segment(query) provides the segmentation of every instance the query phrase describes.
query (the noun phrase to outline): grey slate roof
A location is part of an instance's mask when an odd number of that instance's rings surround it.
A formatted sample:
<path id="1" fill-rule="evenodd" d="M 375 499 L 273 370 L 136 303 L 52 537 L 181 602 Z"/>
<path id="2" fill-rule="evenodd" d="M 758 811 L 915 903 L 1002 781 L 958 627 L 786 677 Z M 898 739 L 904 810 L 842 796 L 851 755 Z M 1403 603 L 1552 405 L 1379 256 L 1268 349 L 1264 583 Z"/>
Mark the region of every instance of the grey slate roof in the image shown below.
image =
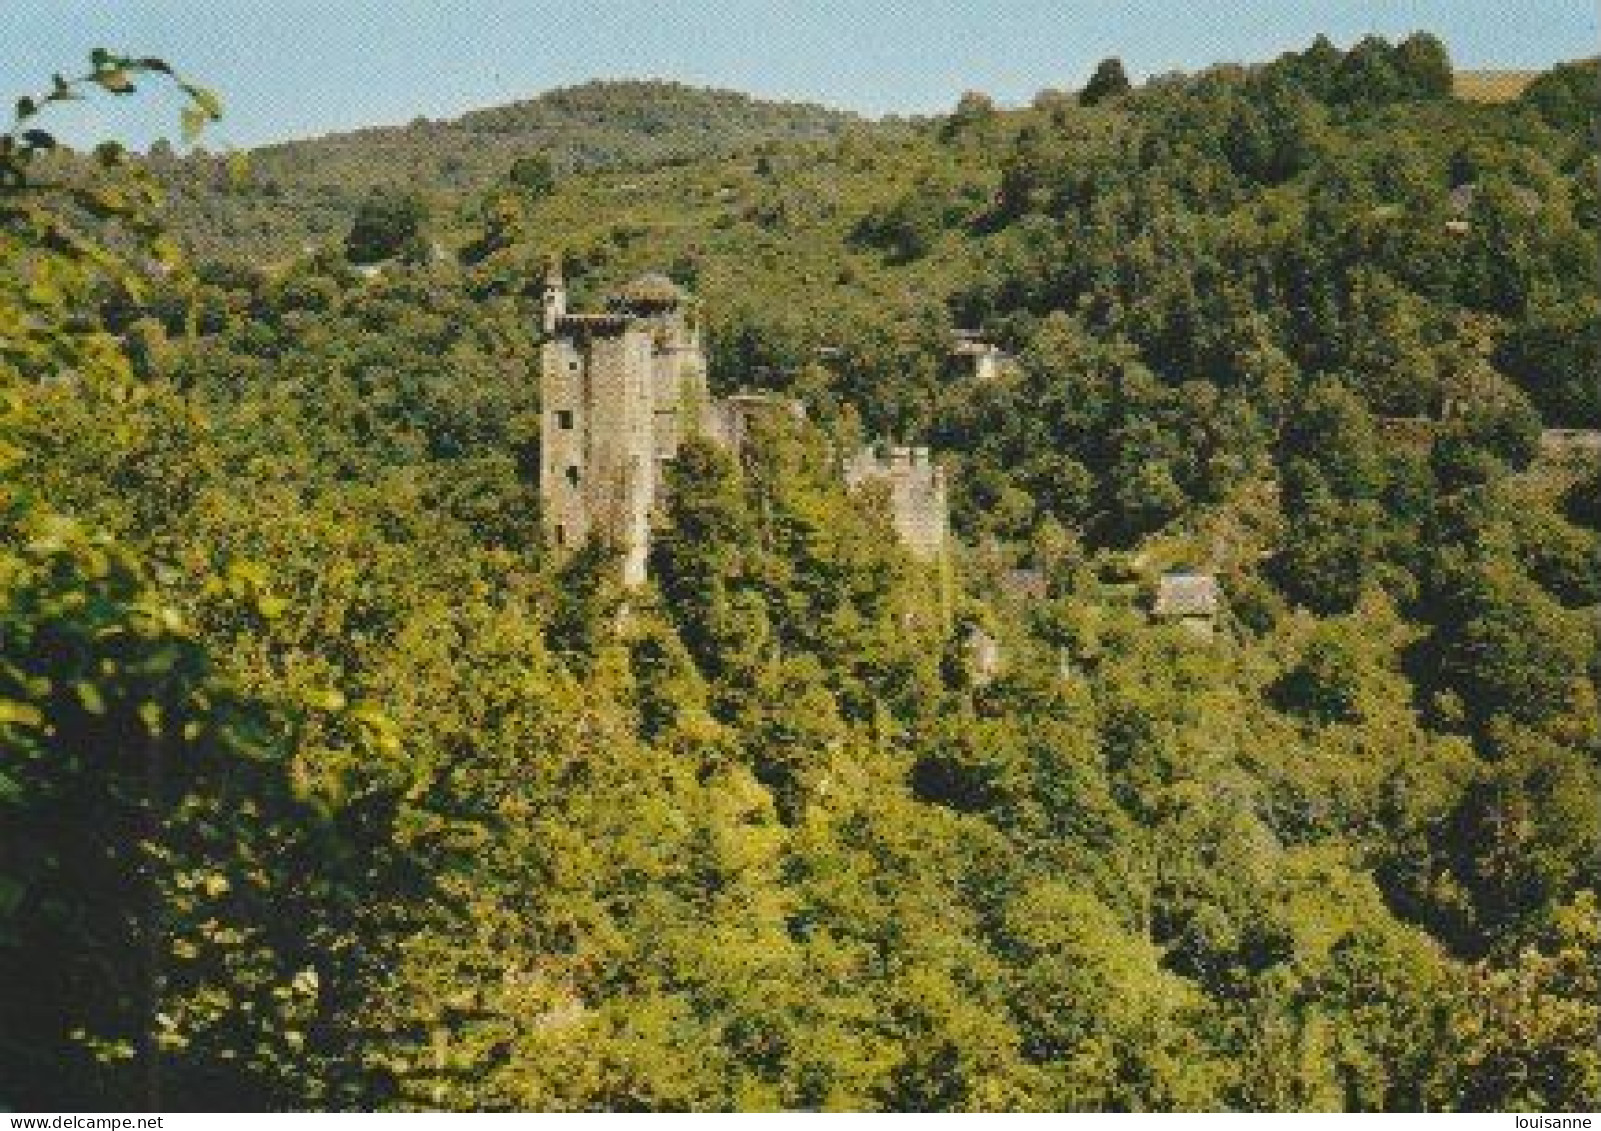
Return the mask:
<path id="1" fill-rule="evenodd" d="M 1044 571 L 1039 569 L 1017 568 L 1008 570 L 1000 577 L 1001 589 L 1016 600 L 1044 600 L 1048 595 L 1048 584 Z"/>
<path id="2" fill-rule="evenodd" d="M 653 272 L 639 276 L 623 286 L 615 297 L 616 301 L 625 305 L 670 306 L 683 302 L 684 293 L 673 281 L 664 274 Z"/>
<path id="3" fill-rule="evenodd" d="M 1187 573 L 1169 573 L 1160 577 L 1152 614 L 1159 617 L 1215 616 L 1219 610 L 1221 591 L 1215 577 L 1209 574 Z"/>

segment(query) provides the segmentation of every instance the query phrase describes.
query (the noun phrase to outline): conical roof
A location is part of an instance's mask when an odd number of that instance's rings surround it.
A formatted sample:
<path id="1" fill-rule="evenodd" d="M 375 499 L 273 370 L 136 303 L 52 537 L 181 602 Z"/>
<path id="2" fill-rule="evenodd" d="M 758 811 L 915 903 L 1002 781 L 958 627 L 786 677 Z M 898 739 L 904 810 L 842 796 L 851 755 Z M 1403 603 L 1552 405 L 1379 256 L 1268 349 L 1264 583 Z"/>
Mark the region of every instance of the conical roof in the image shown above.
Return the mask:
<path id="1" fill-rule="evenodd" d="M 627 306 L 659 307 L 679 305 L 684 299 L 684 292 L 665 274 L 654 272 L 641 275 L 623 286 L 615 296 L 615 301 Z"/>

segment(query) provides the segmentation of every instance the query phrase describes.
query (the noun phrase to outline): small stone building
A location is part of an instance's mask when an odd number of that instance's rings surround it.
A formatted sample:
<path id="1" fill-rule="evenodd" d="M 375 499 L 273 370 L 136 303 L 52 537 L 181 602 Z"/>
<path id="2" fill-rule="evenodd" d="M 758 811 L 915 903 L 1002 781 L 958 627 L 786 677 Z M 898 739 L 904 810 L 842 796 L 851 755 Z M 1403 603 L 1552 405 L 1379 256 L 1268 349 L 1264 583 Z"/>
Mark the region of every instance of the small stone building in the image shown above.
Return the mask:
<path id="1" fill-rule="evenodd" d="M 999 589 L 1011 600 L 1021 605 L 1037 604 L 1046 601 L 1049 596 L 1049 581 L 1044 570 L 1036 568 L 1012 568 L 1003 572 L 999 579 Z"/>
<path id="2" fill-rule="evenodd" d="M 983 627 L 975 625 L 970 628 L 965 639 L 965 646 L 968 669 L 974 686 L 983 688 L 993 683 L 1004 670 L 1004 655 L 1000 641 Z"/>
<path id="3" fill-rule="evenodd" d="M 973 376 L 980 381 L 988 381 L 998 377 L 1012 358 L 998 346 L 984 339 L 976 330 L 956 330 L 952 351 L 954 355 L 967 359 L 973 367 Z"/>
<path id="4" fill-rule="evenodd" d="M 1543 453 L 1553 456 L 1563 456 L 1572 454 L 1601 455 L 1601 430 L 1565 428 L 1547 428 L 1542 430 L 1540 437 L 1540 448 Z"/>
<path id="5" fill-rule="evenodd" d="M 1221 589 L 1214 575 L 1194 572 L 1165 573 L 1160 577 L 1151 610 L 1151 617 L 1158 622 L 1177 623 L 1200 636 L 1209 637 L 1213 635 L 1222 604 Z"/>

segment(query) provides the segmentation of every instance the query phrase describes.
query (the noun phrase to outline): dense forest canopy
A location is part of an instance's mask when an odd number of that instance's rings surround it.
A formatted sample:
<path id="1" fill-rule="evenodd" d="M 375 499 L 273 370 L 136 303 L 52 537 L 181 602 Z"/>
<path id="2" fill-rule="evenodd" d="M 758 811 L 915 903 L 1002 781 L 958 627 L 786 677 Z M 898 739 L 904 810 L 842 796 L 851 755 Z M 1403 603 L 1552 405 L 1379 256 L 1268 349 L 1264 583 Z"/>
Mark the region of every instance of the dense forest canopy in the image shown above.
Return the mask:
<path id="1" fill-rule="evenodd" d="M 1597 610 L 1601 597 L 1601 464 L 1565 430 L 1601 429 L 1594 61 L 1552 69 L 1507 103 L 1459 101 L 1441 43 L 1423 34 L 1134 83 L 1110 60 L 1091 87 L 1006 110 L 978 93 L 932 121 L 878 123 L 679 88 L 603 83 L 452 123 L 287 146 L 236 162 L 163 153 L 96 173 L 164 184 L 182 262 L 134 209 L 105 209 L 122 269 L 63 248 L 18 205 L 22 174 L 0 182 L 5 257 L 60 284 L 0 289 L 4 406 L 0 421 L 0 984 L 19 988 L 0 1017 L 0 1104 L 202 1108 L 1587 1109 L 1601 1098 Z M 772 419 L 738 455 L 692 442 L 675 462 L 645 590 L 621 593 L 607 546 L 562 556 L 544 543 L 538 506 L 537 283 L 550 255 L 565 261 L 582 302 L 646 268 L 666 270 L 703 300 L 718 387 L 777 387 L 805 402 L 808 420 Z M 877 438 L 929 439 L 951 471 L 958 545 L 946 571 L 918 564 L 897 545 L 882 498 L 844 491 L 837 453 Z M 1227 608 L 1205 639 L 1147 615 L 1158 574 L 1187 567 L 1219 577 Z M 982 375 L 951 351 L 954 328 L 983 332 L 1012 359 Z M 974 665 L 976 629 L 1002 644 L 998 674 Z M 84 162 L 41 153 L 70 182 Z"/>

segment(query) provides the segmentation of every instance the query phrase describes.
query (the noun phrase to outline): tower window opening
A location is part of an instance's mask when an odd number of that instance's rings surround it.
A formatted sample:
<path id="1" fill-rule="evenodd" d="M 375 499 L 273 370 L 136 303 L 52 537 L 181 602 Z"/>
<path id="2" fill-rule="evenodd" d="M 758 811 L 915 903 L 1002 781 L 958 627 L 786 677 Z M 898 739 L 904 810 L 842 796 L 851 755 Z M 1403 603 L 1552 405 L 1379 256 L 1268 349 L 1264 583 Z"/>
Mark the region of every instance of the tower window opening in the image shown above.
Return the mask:
<path id="1" fill-rule="evenodd" d="M 566 544 L 566 527 L 558 523 L 554 528 L 554 536 L 555 542 L 558 547 L 564 547 Z"/>
<path id="2" fill-rule="evenodd" d="M 572 430 L 574 423 L 574 415 L 572 410 L 557 410 L 556 414 L 556 420 L 558 428 L 562 430 Z"/>
<path id="3" fill-rule="evenodd" d="M 575 465 L 570 465 L 566 468 L 565 477 L 570 487 L 576 488 L 580 480 L 580 473 L 579 468 Z"/>

